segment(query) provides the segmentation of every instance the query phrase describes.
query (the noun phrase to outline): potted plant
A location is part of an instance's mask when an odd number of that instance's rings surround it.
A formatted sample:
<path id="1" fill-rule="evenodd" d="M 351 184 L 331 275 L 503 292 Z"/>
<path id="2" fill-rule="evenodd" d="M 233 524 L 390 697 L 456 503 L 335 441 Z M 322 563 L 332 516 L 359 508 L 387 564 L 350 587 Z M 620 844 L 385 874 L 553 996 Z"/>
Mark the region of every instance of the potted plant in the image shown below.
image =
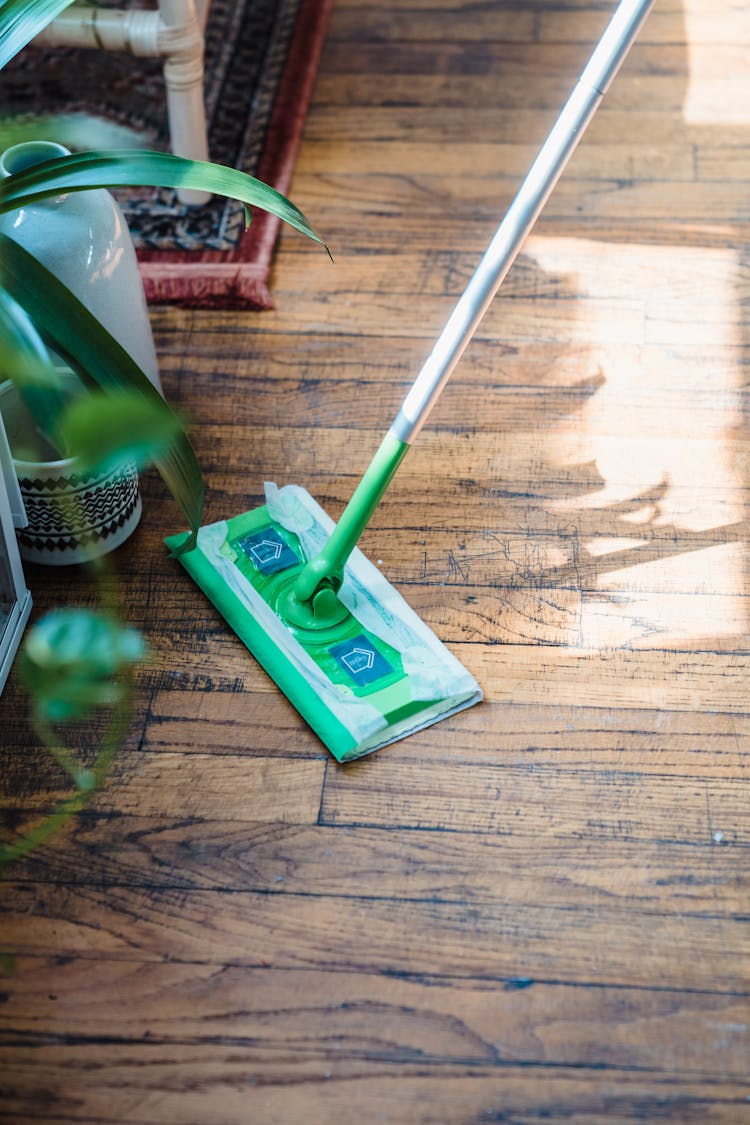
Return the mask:
<path id="1" fill-rule="evenodd" d="M 204 494 L 201 473 L 183 426 L 132 357 L 70 291 L 30 253 L 8 236 L 0 233 L 0 361 L 3 377 L 10 378 L 44 438 L 74 457 L 83 472 L 126 461 L 141 467 L 153 462 L 177 502 L 192 533 L 180 550 L 191 549 L 201 520 Z M 0 848 L 0 865 L 22 855 L 49 836 L 84 803 L 104 778 L 130 720 L 134 669 L 147 650 L 143 636 L 120 620 L 109 582 L 104 580 L 104 561 L 92 562 L 102 604 L 97 611 L 61 607 L 37 621 L 29 630 L 19 659 L 19 676 L 30 695 L 32 719 L 41 741 L 70 777 L 74 792 L 26 835 Z M 276 190 L 235 169 L 154 152 L 97 150 L 63 155 L 35 164 L 0 181 L 0 215 L 63 192 L 134 185 L 190 189 L 233 197 L 249 208 L 255 206 L 272 212 L 304 234 L 322 242 L 299 210 Z M 73 0 L 0 0 L 0 64 L 1 68 Z M 104 709 L 108 717 L 91 765 L 84 766 L 65 741 L 64 724 L 84 720 Z M 70 398 L 44 348 L 47 343 L 63 358 L 86 392 Z"/>

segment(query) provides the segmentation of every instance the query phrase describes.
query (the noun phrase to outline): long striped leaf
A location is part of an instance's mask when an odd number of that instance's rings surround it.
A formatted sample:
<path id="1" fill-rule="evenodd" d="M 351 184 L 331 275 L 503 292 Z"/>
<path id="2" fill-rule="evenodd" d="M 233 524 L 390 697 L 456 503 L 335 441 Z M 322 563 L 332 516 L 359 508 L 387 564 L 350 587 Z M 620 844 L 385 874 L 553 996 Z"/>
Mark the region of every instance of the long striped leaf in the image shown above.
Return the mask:
<path id="1" fill-rule="evenodd" d="M 0 69 L 4 66 L 60 13 L 70 6 L 73 0 L 0 0 Z"/>
<path id="2" fill-rule="evenodd" d="M 169 408 L 143 372 L 120 345 L 64 285 L 31 255 L 7 236 L 0 234 L 1 281 L 4 287 L 32 319 L 43 335 L 67 360 L 85 384 L 107 390 L 128 390 L 136 392 L 168 413 Z M 164 481 L 181 508 L 193 533 L 183 549 L 190 549 L 202 516 L 204 488 L 201 472 L 193 450 L 183 430 L 179 428 L 177 435 L 168 453 L 154 461 Z"/>
<path id="3" fill-rule="evenodd" d="M 325 245 L 299 209 L 278 191 L 241 171 L 212 163 L 190 160 L 167 153 L 132 150 L 94 151 L 76 153 L 37 164 L 0 182 L 0 214 L 37 200 L 70 191 L 127 186 L 150 186 L 195 189 L 236 199 L 248 206 L 256 206 L 272 213 L 315 241 Z"/>
<path id="4" fill-rule="evenodd" d="M 51 362 L 47 351 L 37 331 L 23 310 L 7 291 L 0 287 L 0 338 L 3 348 L 0 360 L 4 369 L 13 365 L 20 365 L 23 373 L 34 373 L 42 366 Z M 3 275 L 0 268 L 0 280 Z"/>
<path id="5" fill-rule="evenodd" d="M 51 359 L 43 342 L 31 321 L 6 289 L 0 287 L 0 378 L 13 378 L 20 396 L 44 439 L 53 449 L 57 447 L 57 424 L 65 403 L 65 398 Z M 64 456 L 64 450 L 57 448 L 60 456 Z"/>

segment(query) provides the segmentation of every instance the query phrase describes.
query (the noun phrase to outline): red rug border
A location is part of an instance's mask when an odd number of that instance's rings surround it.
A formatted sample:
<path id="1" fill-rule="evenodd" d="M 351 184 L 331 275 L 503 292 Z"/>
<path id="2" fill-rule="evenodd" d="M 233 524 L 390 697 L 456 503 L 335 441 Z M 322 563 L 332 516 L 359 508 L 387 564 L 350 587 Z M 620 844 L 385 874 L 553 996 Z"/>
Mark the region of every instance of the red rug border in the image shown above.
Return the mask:
<path id="1" fill-rule="evenodd" d="M 281 224 L 278 218 L 263 211 L 256 211 L 251 225 L 234 251 L 138 251 L 138 258 L 147 301 L 153 304 L 176 304 L 189 308 L 269 309 L 274 304 L 267 282 L 272 256 Z M 302 0 L 269 123 L 266 144 L 256 173 L 258 178 L 284 194 L 288 192 L 314 86 L 334 0 Z"/>

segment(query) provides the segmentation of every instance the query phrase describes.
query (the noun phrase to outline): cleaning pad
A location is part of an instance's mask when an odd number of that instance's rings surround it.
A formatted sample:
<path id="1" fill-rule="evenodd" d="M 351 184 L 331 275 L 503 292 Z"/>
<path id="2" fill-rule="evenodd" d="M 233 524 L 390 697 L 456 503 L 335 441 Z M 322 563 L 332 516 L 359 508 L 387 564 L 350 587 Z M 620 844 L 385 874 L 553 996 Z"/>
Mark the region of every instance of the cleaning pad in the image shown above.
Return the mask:
<path id="1" fill-rule="evenodd" d="M 315 556 L 331 535 L 334 523 L 304 488 L 291 484 L 282 489 L 267 483 L 265 506 L 199 529 L 196 548 L 180 556 L 181 563 L 339 762 L 358 758 L 478 702 L 483 696 L 475 679 L 446 648 L 358 548 L 348 558 L 338 598 L 349 612 L 343 621 L 325 630 L 307 630 L 285 623 L 280 607 L 307 560 Z M 185 537 L 181 535 L 166 539 L 172 549 Z"/>

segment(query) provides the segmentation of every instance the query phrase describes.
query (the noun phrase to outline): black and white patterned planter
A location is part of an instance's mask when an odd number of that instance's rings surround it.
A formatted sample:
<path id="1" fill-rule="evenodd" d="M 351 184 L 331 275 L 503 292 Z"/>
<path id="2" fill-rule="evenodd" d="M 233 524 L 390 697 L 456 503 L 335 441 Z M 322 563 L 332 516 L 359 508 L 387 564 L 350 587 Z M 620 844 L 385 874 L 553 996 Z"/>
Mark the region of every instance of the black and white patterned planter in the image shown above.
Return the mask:
<path id="1" fill-rule="evenodd" d="M 29 524 L 18 532 L 20 555 L 26 561 L 55 566 L 85 562 L 111 551 L 126 540 L 138 524 L 141 514 L 141 503 L 135 462 L 123 463 L 104 472 L 79 472 L 74 459 L 41 464 L 14 461 Z"/>
<path id="2" fill-rule="evenodd" d="M 111 463 L 107 469 L 83 472 L 76 458 L 41 460 L 11 456 L 28 525 L 16 527 L 20 555 L 24 561 L 59 566 L 86 562 L 108 553 L 124 542 L 136 528 L 142 511 L 136 462 L 130 459 Z M 8 436 L 11 453 L 39 445 L 39 437 L 25 411 L 13 382 L 0 383 L 0 409 Z M 63 380 L 70 380 L 70 373 L 63 373 Z"/>

